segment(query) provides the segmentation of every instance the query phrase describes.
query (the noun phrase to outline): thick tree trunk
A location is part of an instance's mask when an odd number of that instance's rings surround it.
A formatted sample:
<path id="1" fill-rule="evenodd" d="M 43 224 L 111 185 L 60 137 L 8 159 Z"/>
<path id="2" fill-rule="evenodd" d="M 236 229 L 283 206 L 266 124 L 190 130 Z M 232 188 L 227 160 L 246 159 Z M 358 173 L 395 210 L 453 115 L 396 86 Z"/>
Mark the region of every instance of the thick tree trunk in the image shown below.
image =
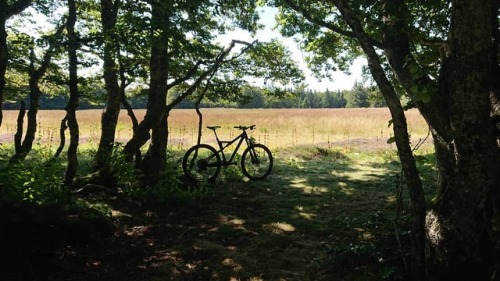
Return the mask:
<path id="1" fill-rule="evenodd" d="M 490 280 L 493 273 L 493 246 L 489 234 L 491 227 L 493 195 L 498 188 L 500 165 L 500 156 L 490 119 L 490 93 L 493 88 L 493 71 L 491 62 L 496 59 L 492 54 L 492 35 L 495 31 L 491 20 L 491 13 L 497 13 L 493 6 L 494 1 L 471 0 L 469 1 L 452 1 L 452 22 L 449 42 L 451 51 L 449 70 L 446 74 L 449 97 L 449 109 L 453 140 L 453 169 L 447 171 L 448 181 L 441 187 L 439 199 L 436 206 L 428 215 L 429 231 L 429 239 L 434 266 L 433 271 L 436 280 L 450 279 L 457 280 Z"/>
<path id="2" fill-rule="evenodd" d="M 413 89 L 424 89 L 431 93 L 431 102 L 425 103 L 418 99 L 414 101 L 430 127 L 434 140 L 437 164 L 439 171 L 439 183 L 440 189 L 437 206 L 427 215 L 427 232 L 429 248 L 429 278 L 437 280 L 449 279 L 460 280 L 490 280 L 491 255 L 488 234 L 490 227 L 492 190 L 495 184 L 494 171 L 499 171 L 498 160 L 494 155 L 498 154 L 491 137 L 490 130 L 488 93 L 499 86 L 492 86 L 491 76 L 494 70 L 484 65 L 498 65 L 487 60 L 497 53 L 490 50 L 492 29 L 485 22 L 491 22 L 492 15 L 487 12 L 493 13 L 496 20 L 496 10 L 484 3 L 480 25 L 471 12 L 475 7 L 459 9 L 464 14 L 453 13 L 454 23 L 452 35 L 452 52 L 459 52 L 443 59 L 438 85 L 426 76 L 413 77 L 410 73 L 410 64 L 414 67 L 418 65 L 411 55 L 406 31 L 407 25 L 403 15 L 407 12 L 403 2 L 386 1 L 390 14 L 385 18 L 396 18 L 395 22 L 388 22 L 384 31 L 385 52 L 392 68 L 404 87 L 412 97 L 420 95 Z M 468 28 L 481 28 L 485 37 L 480 39 L 481 32 L 472 31 L 468 34 L 457 36 L 457 30 Z M 456 23 L 457 19 L 470 19 L 459 28 Z"/>
<path id="3" fill-rule="evenodd" d="M 109 161 L 112 153 L 115 140 L 115 135 L 118 118 L 120 111 L 121 96 L 118 81 L 118 74 L 115 59 L 116 55 L 114 29 L 116 21 L 118 6 L 114 6 L 112 0 L 101 0 L 101 15 L 104 37 L 104 78 L 107 95 L 107 103 L 101 119 L 101 136 L 98 149 L 95 158 L 95 170 L 99 170 L 109 165 Z"/>
<path id="4" fill-rule="evenodd" d="M 142 165 L 143 170 L 145 175 L 146 175 L 144 183 L 147 185 L 155 183 L 162 170 L 164 169 L 166 163 L 166 159 L 168 132 L 167 119 L 168 121 L 168 114 L 169 113 L 165 112 L 164 116 L 161 117 L 159 122 L 153 127 L 152 132 L 151 143 L 144 157 Z"/>
<path id="5" fill-rule="evenodd" d="M 132 138 L 126 145 L 123 152 L 131 159 L 137 154 L 139 150 L 149 139 L 151 129 L 153 134 L 146 158 L 143 164 L 143 171 L 152 177 L 156 177 L 164 167 L 166 162 L 166 143 L 167 133 L 166 124 L 167 116 L 166 107 L 168 64 L 168 41 L 169 37 L 168 33 L 170 8 L 168 2 L 152 1 L 152 17 L 151 21 L 152 31 L 151 37 L 152 45 L 150 63 L 150 85 L 148 99 L 147 111 L 143 121 L 137 127 Z"/>

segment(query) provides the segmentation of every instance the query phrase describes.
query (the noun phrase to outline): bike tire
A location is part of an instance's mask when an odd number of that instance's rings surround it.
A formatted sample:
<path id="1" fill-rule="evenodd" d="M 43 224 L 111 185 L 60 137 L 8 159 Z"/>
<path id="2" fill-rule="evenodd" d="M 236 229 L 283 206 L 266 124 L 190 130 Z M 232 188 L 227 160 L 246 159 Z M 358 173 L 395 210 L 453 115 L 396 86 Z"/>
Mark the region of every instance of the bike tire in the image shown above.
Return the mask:
<path id="1" fill-rule="evenodd" d="M 271 152 L 265 145 L 261 144 L 253 144 L 245 149 L 242 155 L 241 162 L 241 166 L 243 174 L 251 180 L 260 180 L 265 178 L 271 173 L 273 165 L 273 157 Z"/>
<path id="2" fill-rule="evenodd" d="M 187 150 L 183 158 L 182 163 L 182 168 L 184 173 L 189 179 L 200 182 L 207 181 L 214 181 L 217 177 L 220 171 L 221 167 L 221 160 L 219 155 L 215 149 L 211 146 L 207 144 L 200 144 L 194 146 Z"/>

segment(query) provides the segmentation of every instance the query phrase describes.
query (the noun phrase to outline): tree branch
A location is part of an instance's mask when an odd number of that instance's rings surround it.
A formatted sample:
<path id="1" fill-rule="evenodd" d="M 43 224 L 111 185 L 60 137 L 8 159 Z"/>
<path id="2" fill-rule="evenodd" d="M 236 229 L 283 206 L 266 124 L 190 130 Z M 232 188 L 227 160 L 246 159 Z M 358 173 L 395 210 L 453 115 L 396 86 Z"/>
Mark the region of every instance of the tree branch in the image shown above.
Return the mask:
<path id="1" fill-rule="evenodd" d="M 285 3 L 291 8 L 303 16 L 307 20 L 312 23 L 328 29 L 340 35 L 352 38 L 356 38 L 355 33 L 351 31 L 345 30 L 331 23 L 327 22 L 322 19 L 317 18 L 312 15 L 308 10 L 298 5 L 291 0 L 284 0 Z M 382 47 L 383 43 L 373 38 L 370 38 L 370 43 L 377 47 Z"/>
<path id="2" fill-rule="evenodd" d="M 196 74 L 199 67 L 202 63 L 202 61 L 200 60 L 181 78 L 176 79 L 176 80 L 171 83 L 167 85 L 167 90 L 168 90 L 186 81 L 192 77 Z"/>
<path id="3" fill-rule="evenodd" d="M 19 0 L 7 7 L 6 12 L 6 17 L 9 18 L 20 13 L 30 6 L 32 4 L 33 0 Z"/>
<path id="4" fill-rule="evenodd" d="M 254 43 L 250 43 L 238 40 L 232 40 L 230 44 L 223 49 L 217 56 L 212 66 L 207 70 L 200 75 L 196 80 L 185 92 L 180 95 L 170 103 L 167 107 L 167 111 L 172 109 L 187 97 L 191 95 L 200 85 L 205 79 L 217 71 L 221 64 L 225 63 L 224 59 L 229 55 L 230 51 L 234 48 L 236 44 L 241 44 L 250 46 Z M 244 48 L 242 52 L 247 50 L 249 48 Z"/>

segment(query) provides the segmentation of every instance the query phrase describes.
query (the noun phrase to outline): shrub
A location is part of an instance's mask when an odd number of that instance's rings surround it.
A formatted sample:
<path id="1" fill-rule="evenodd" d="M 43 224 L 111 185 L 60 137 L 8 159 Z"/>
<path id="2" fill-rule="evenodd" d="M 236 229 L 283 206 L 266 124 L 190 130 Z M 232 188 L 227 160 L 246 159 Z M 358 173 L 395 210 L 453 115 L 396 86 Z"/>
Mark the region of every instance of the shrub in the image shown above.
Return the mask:
<path id="1" fill-rule="evenodd" d="M 0 186 L 0 200 L 9 201 L 26 201 L 40 205 L 49 204 L 60 204 L 68 201 L 70 197 L 69 191 L 63 185 L 64 168 L 59 159 L 39 159 L 36 161 L 29 161 L 25 163 L 17 163 L 9 165 L 0 171 L 0 176 L 3 182 Z"/>

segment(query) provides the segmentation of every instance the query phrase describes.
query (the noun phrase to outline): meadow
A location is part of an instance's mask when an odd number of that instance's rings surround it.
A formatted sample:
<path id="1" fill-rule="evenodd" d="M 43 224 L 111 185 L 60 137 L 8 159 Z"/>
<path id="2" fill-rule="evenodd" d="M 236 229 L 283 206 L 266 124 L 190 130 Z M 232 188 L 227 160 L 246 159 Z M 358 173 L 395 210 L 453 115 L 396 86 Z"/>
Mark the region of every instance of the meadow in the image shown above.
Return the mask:
<path id="1" fill-rule="evenodd" d="M 0 266 L 0 271 L 9 269 L 11 280 L 49 279 L 54 280 L 251 280 L 255 281 L 282 280 L 293 281 L 316 280 L 330 281 L 351 280 L 406 280 L 409 245 L 409 202 L 394 144 L 386 143 L 392 135 L 392 128 L 388 126 L 390 115 L 387 109 L 202 109 L 204 125 L 220 125 L 218 132 L 224 140 L 236 135 L 235 125 L 258 125 L 252 136 L 272 149 L 275 160 L 271 175 L 263 181 L 246 180 L 236 165 L 223 169 L 216 182 L 195 188 L 174 185 L 181 180 L 163 181 L 141 193 L 77 193 L 75 202 L 94 211 L 83 210 L 81 215 L 75 215 L 75 208 L 62 207 L 62 220 L 51 223 L 51 228 L 26 223 L 26 231 L 14 232 L 16 228 L 6 228 L 16 240 L 10 244 L 13 249 L 26 255 L 14 256 L 7 254 L 9 264 Z M 198 118 L 194 110 L 174 110 L 170 117 L 170 148 L 178 159 L 196 141 Z M 88 147 L 95 149 L 99 135 L 100 110 L 77 111 L 81 135 L 80 157 L 83 163 L 90 154 L 85 152 Z M 39 111 L 38 148 L 57 147 L 59 124 L 65 111 Z M 416 152 L 427 201 L 431 201 L 435 192 L 436 175 L 430 139 L 423 148 Z M 428 129 L 419 113 L 413 110 L 407 113 L 409 128 L 414 144 L 428 135 Z M 6 111 L 0 134 L 1 144 L 13 143 L 17 111 Z M 117 130 L 117 140 L 125 142 L 132 135 L 130 119 L 123 110 Z M 48 179 L 32 180 L 31 173 L 26 173 L 28 185 L 22 185 L 26 190 L 34 183 L 43 187 Z M 113 230 L 101 229 L 96 211 L 102 214 Z M 213 133 L 204 128 L 202 142 L 213 143 Z M 72 234 L 76 241 L 97 241 L 87 244 L 71 244 Z M 51 250 L 44 248 L 48 241 L 59 241 Z M 28 264 L 31 270 L 19 270 L 19 264 Z M 178 169 L 166 174 L 167 178 L 178 175 Z M 145 111 L 139 109 L 136 113 L 140 121 Z M 41 249 L 37 255 L 32 255 L 33 249 Z M 75 225 L 67 223 L 66 214 Z M 88 222 L 76 218 L 93 218 Z"/>
<path id="2" fill-rule="evenodd" d="M 239 132 L 232 127 L 238 125 L 258 125 L 252 135 L 258 141 L 274 149 L 300 145 L 314 145 L 324 147 L 333 147 L 371 149 L 391 149 L 395 146 L 387 144 L 387 140 L 393 135 L 392 128 L 388 126 L 391 117 L 387 108 L 324 109 L 229 109 L 213 108 L 202 109 L 203 123 L 202 142 L 214 143 L 213 132 L 205 128 L 209 125 L 220 125 L 219 136 L 224 139 L 232 138 Z M 169 116 L 169 144 L 171 149 L 178 150 L 187 149 L 195 143 L 197 138 L 198 118 L 194 110 L 186 109 L 174 109 Z M 38 117 L 38 127 L 37 142 L 57 146 L 60 120 L 64 117 L 65 112 L 61 110 L 40 110 Z M 80 129 L 81 143 L 97 144 L 99 140 L 101 110 L 82 110 L 77 112 Z M 409 110 L 407 114 L 409 129 L 414 144 L 428 135 L 428 128 L 420 114 L 415 110 Z M 16 127 L 17 111 L 4 111 L 4 122 L 0 130 L 0 141 L 6 143 L 12 142 Z M 132 136 L 131 122 L 124 109 L 120 115 L 115 139 L 119 142 L 125 142 Z M 137 117 L 140 121 L 145 114 L 145 110 L 135 110 Z"/>

